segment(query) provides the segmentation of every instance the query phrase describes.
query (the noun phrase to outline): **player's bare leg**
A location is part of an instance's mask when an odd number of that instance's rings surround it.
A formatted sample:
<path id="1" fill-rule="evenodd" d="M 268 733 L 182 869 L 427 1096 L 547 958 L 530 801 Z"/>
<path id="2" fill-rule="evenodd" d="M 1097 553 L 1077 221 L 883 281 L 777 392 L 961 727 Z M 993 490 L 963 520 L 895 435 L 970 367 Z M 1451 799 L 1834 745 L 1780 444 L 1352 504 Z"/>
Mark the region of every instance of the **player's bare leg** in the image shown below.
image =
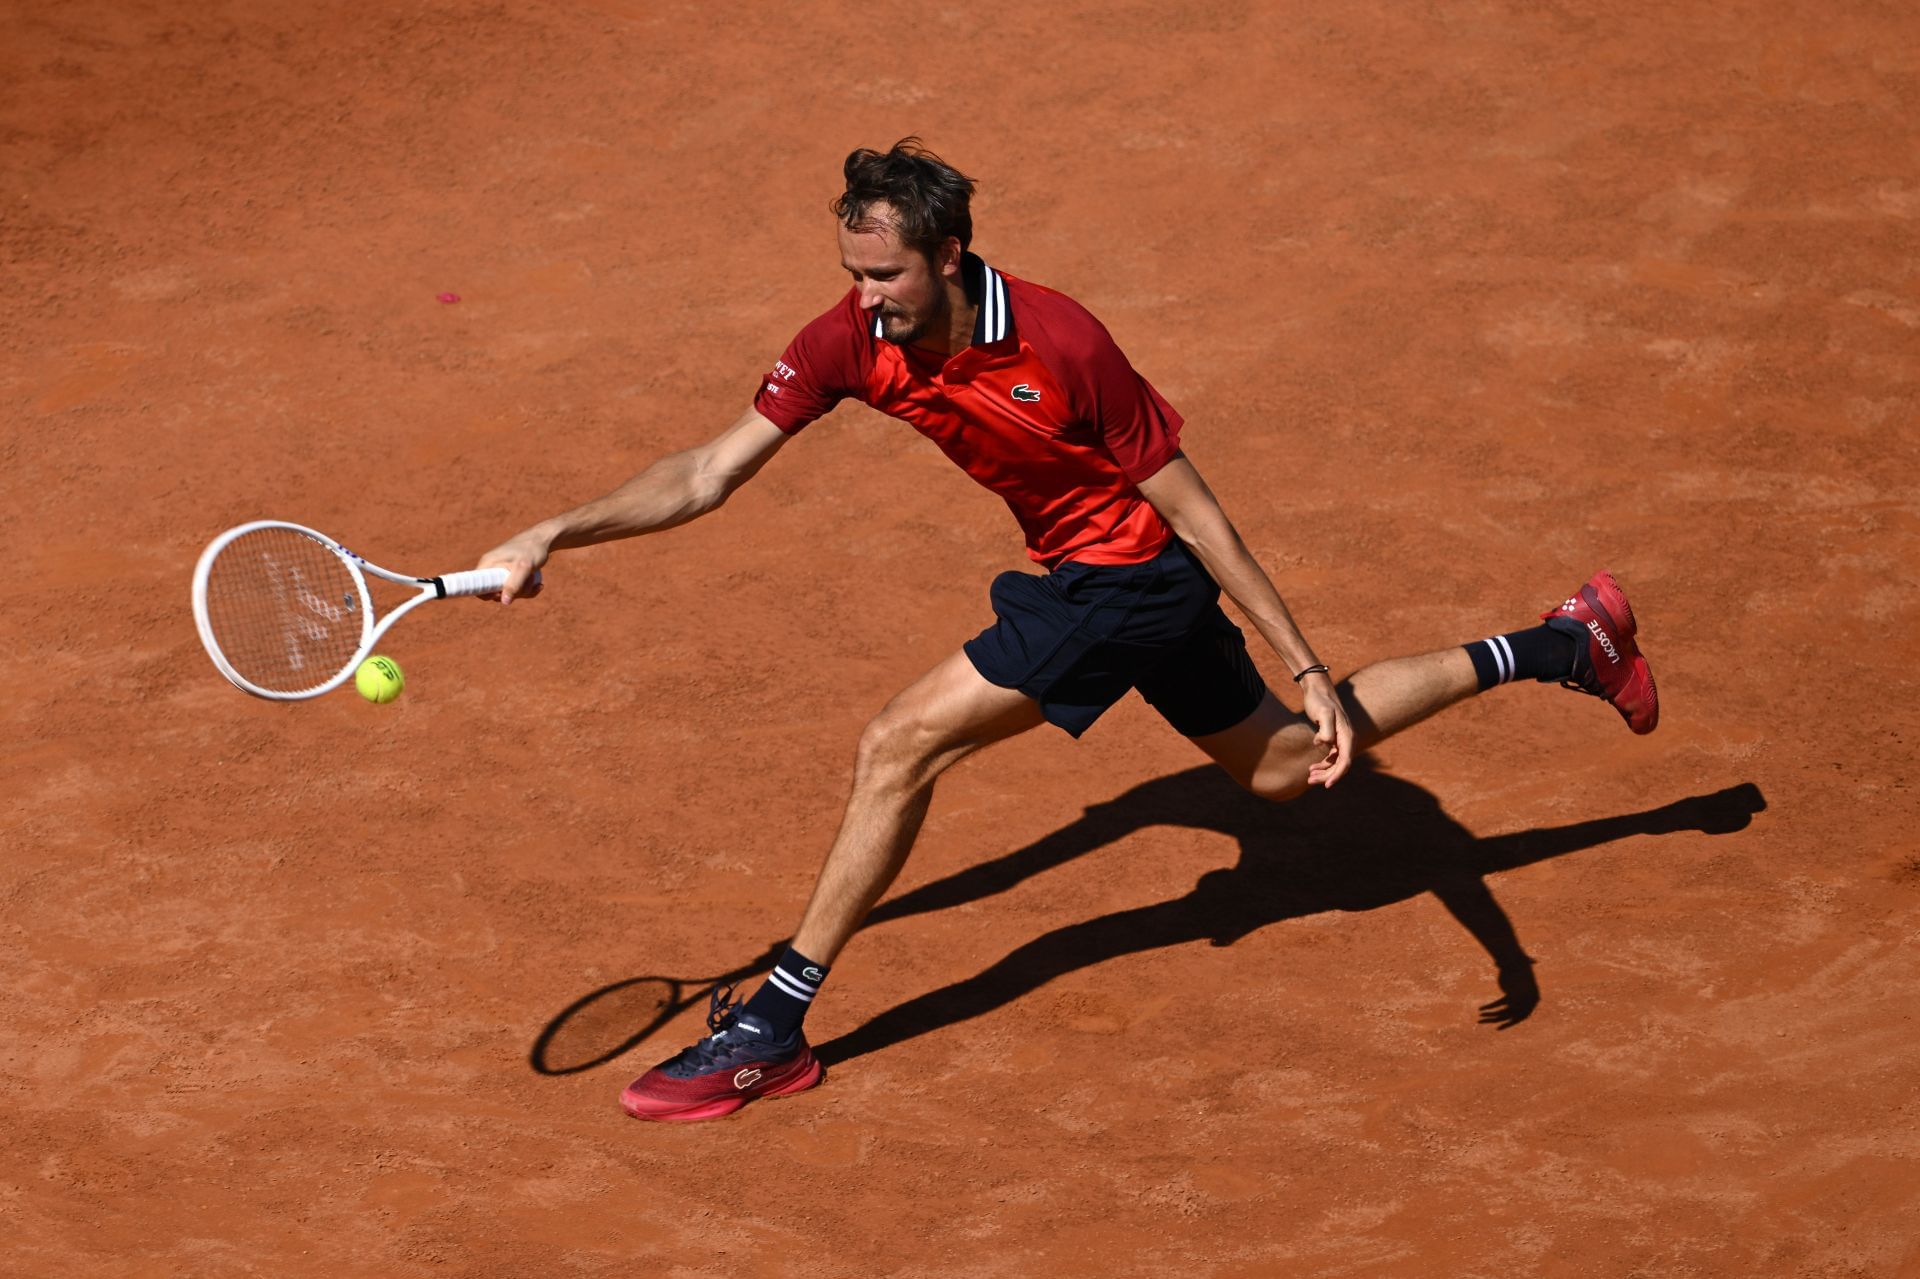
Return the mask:
<path id="1" fill-rule="evenodd" d="M 793 941 L 794 949 L 825 965 L 832 962 L 901 869 L 924 820 L 938 776 L 976 750 L 1044 723 L 1039 703 L 1021 693 L 993 685 L 980 676 L 964 653 L 956 653 L 900 693 L 869 723 L 859 742 L 850 797 L 839 829 Z"/>
<path id="2" fill-rule="evenodd" d="M 716 990 L 709 1016 L 710 1035 L 632 1082 L 622 1095 L 622 1107 L 637 1118 L 682 1121 L 712 1118 L 733 1112 L 753 1098 L 785 1096 L 819 1084 L 824 1072 L 805 1040 L 800 1021 L 833 960 L 899 872 L 921 827 L 939 774 L 975 750 L 1040 725 L 1044 718 L 1037 701 L 984 680 L 964 653 L 955 653 L 898 695 L 867 725 L 858 748 L 851 791 L 842 822 L 791 946 L 750 1001 L 727 1003 L 730 993 Z"/>
<path id="3" fill-rule="evenodd" d="M 1637 625 L 1627 597 L 1609 572 L 1598 572 L 1562 604 L 1540 615 L 1544 626 L 1412 657 L 1392 659 L 1362 668 L 1336 687 L 1354 730 L 1354 750 L 1363 750 L 1491 686 L 1518 678 L 1557 682 L 1608 701 L 1637 735 L 1651 732 L 1658 725 L 1659 705 L 1651 670 L 1636 641 Z M 1307 788 L 1309 768 L 1325 756 L 1312 724 L 1268 693 L 1254 713 L 1234 728 L 1193 740 L 1244 787 L 1275 801 L 1292 798 Z"/>
<path id="4" fill-rule="evenodd" d="M 1457 646 L 1423 655 L 1385 660 L 1360 669 L 1336 687 L 1354 729 L 1354 750 L 1363 750 L 1479 692 L 1475 671 L 1466 650 Z M 1249 791 L 1274 800 L 1290 799 L 1306 789 L 1309 767 L 1325 755 L 1326 748 L 1315 743 L 1313 724 L 1268 693 L 1254 713 L 1233 728 L 1192 740 Z"/>

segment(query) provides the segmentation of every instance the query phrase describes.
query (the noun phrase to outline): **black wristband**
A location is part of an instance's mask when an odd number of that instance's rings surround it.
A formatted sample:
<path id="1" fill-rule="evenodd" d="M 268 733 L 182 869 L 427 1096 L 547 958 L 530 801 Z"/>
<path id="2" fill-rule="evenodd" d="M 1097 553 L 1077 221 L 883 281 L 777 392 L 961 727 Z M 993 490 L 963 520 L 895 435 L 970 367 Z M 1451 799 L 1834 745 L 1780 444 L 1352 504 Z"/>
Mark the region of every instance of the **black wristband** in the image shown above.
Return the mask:
<path id="1" fill-rule="evenodd" d="M 1323 664 L 1316 664 L 1308 667 L 1293 676 L 1293 680 L 1297 684 L 1308 675 L 1316 673 L 1330 673 L 1329 667 Z"/>

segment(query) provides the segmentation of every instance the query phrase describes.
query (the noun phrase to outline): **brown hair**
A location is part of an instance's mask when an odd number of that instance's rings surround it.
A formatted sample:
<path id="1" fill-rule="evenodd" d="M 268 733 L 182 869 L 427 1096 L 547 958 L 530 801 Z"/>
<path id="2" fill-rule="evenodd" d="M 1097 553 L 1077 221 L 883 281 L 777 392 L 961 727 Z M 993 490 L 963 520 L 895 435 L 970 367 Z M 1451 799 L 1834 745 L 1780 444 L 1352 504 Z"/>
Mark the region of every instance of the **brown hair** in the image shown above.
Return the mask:
<path id="1" fill-rule="evenodd" d="M 930 258 L 948 237 L 956 238 L 964 251 L 969 245 L 972 231 L 969 202 L 976 183 L 925 149 L 918 137 L 910 136 L 897 141 L 886 153 L 863 147 L 849 154 L 843 166 L 846 190 L 829 207 L 849 230 L 870 231 L 891 227 L 903 243 Z M 871 207 L 883 203 L 893 212 L 890 223 L 870 216 Z"/>

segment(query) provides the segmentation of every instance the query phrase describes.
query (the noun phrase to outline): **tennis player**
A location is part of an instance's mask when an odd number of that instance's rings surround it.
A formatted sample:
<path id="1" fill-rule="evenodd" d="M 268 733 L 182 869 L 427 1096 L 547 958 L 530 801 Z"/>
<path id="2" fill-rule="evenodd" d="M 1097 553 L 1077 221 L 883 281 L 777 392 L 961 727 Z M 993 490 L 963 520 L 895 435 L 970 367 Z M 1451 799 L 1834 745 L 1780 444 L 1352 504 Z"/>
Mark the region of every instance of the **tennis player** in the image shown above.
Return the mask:
<path id="1" fill-rule="evenodd" d="M 802 1023 L 839 953 L 905 864 L 942 771 L 979 749 L 1049 722 L 1076 739 L 1131 689 L 1250 792 L 1277 801 L 1338 782 L 1358 752 L 1474 694 L 1514 680 L 1554 681 L 1607 700 L 1637 734 L 1654 730 L 1659 708 L 1627 600 L 1610 575 L 1600 572 L 1530 628 L 1360 668 L 1337 684 L 1181 446 L 1182 416 L 1137 372 L 1099 321 L 1067 296 L 1000 271 L 970 252 L 972 180 L 907 138 L 886 151 L 855 150 L 844 163 L 845 190 L 832 205 L 849 292 L 796 335 L 737 422 L 708 443 L 661 459 L 608 495 L 522 531 L 478 561 L 510 572 L 501 602 L 538 593 L 535 576 L 554 551 L 661 531 L 714 511 L 797 434 L 848 397 L 906 422 L 1009 505 L 1040 573 L 1003 573 L 991 584 L 992 623 L 892 699 L 862 732 L 846 812 L 788 950 L 750 999 L 714 993 L 708 1036 L 633 1081 L 621 1098 L 629 1114 L 655 1120 L 700 1120 L 731 1113 L 754 1098 L 798 1093 L 824 1078 Z M 1224 590 L 1290 675 L 1304 709 L 1295 712 L 1268 688 L 1218 600 Z"/>

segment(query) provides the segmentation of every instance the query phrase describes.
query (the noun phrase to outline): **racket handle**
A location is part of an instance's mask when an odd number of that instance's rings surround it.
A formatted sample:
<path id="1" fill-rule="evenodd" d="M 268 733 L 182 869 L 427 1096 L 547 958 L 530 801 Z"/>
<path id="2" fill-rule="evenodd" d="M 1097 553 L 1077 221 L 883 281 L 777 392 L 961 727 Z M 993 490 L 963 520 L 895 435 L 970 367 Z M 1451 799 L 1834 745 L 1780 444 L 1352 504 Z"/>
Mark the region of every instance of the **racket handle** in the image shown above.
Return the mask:
<path id="1" fill-rule="evenodd" d="M 487 568 L 449 573 L 433 580 L 437 583 L 445 597 L 455 597 L 481 595 L 501 589 L 508 579 L 508 571 L 500 568 Z"/>

